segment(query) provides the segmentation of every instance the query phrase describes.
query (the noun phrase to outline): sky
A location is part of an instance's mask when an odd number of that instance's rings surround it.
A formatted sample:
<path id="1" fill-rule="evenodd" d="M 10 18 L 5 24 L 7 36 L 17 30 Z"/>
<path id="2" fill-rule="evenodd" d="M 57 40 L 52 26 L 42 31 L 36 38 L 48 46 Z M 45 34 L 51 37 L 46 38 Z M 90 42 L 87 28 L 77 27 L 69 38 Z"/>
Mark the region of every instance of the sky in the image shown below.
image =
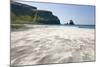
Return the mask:
<path id="1" fill-rule="evenodd" d="M 43 10 L 47 10 L 52 12 L 53 14 L 53 15 L 57 16 L 60 20 L 61 24 L 65 24 L 66 23 L 70 21 L 68 20 L 73 20 L 75 24 L 81 24 L 90 25 L 94 25 L 95 23 L 95 6 L 91 5 L 92 6 L 88 5 L 80 5 L 66 4 L 59 4 L 55 3 L 57 4 L 53 3 L 49 3 L 37 2 L 32 1 L 34 2 L 30 1 L 18 1 L 18 2 L 26 4 L 37 7 L 37 9 Z"/>

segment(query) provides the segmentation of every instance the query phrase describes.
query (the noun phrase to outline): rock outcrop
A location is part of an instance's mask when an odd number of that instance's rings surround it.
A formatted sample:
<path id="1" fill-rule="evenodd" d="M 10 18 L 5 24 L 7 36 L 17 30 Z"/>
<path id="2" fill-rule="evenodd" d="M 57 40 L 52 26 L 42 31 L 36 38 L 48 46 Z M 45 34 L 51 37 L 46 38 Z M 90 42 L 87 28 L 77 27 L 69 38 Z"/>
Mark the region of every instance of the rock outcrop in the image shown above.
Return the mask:
<path id="1" fill-rule="evenodd" d="M 74 20 L 70 20 L 69 24 L 71 25 L 75 25 L 73 21 Z"/>
<path id="2" fill-rule="evenodd" d="M 63 25 L 75 25 L 75 24 L 73 20 L 69 20 L 69 24 L 68 22 Z"/>
<path id="3" fill-rule="evenodd" d="M 12 11 L 15 15 L 19 16 L 22 15 L 32 15 L 34 9 L 35 10 L 38 8 L 24 4 L 16 2 L 11 2 L 11 13 Z"/>
<path id="4" fill-rule="evenodd" d="M 37 20 L 35 20 L 41 24 L 60 24 L 60 22 L 57 16 L 54 16 L 51 11 L 39 10 L 37 10 Z M 36 12 L 35 11 L 35 13 L 36 13 Z"/>
<path id="5" fill-rule="evenodd" d="M 53 15 L 51 11 L 42 10 L 38 10 L 37 7 L 31 6 L 24 4 L 16 2 L 11 2 L 11 19 L 12 23 L 26 23 L 39 24 L 60 24 L 60 21 L 58 17 L 54 15 Z"/>

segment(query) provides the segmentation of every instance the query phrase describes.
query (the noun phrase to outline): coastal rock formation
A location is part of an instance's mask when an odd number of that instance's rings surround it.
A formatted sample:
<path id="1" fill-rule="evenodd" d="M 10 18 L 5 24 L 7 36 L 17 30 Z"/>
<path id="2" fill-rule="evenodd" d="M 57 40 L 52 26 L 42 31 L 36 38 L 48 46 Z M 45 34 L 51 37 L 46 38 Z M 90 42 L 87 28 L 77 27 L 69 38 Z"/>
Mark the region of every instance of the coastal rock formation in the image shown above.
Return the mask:
<path id="1" fill-rule="evenodd" d="M 36 11 L 37 11 L 37 17 L 36 21 L 40 23 L 41 24 L 60 24 L 60 22 L 57 16 L 54 16 L 51 11 L 41 10 L 37 10 L 35 11 L 36 14 Z"/>
<path id="2" fill-rule="evenodd" d="M 75 25 L 73 21 L 74 20 L 70 20 L 69 24 L 71 25 Z"/>
<path id="3" fill-rule="evenodd" d="M 37 7 L 31 6 L 24 4 L 16 2 L 11 2 L 11 20 L 12 22 L 10 23 L 17 23 L 15 24 L 24 23 L 29 24 L 27 23 L 31 24 L 29 23 L 36 24 L 60 24 L 60 21 L 57 16 L 53 15 L 51 11 L 42 10 L 38 10 Z"/>
<path id="4" fill-rule="evenodd" d="M 69 20 L 69 24 L 68 22 L 63 25 L 75 25 L 75 24 L 73 20 Z"/>
<path id="5" fill-rule="evenodd" d="M 33 10 L 35 9 L 36 10 L 38 8 L 31 6 L 20 3 L 16 2 L 13 2 L 12 0 L 11 5 L 11 13 L 12 11 L 15 15 L 19 16 L 17 15 L 21 16 L 19 15 L 32 15 Z"/>

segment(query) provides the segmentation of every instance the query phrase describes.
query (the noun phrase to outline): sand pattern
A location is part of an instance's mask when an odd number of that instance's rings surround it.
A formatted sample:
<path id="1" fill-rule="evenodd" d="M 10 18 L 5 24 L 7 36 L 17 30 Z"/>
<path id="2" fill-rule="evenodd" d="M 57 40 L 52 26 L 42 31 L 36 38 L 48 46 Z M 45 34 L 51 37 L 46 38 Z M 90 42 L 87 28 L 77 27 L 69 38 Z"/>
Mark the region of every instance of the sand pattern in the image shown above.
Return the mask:
<path id="1" fill-rule="evenodd" d="M 32 28 L 26 30 L 12 31 L 11 34 L 11 65 L 30 65 L 43 64 L 60 63 L 68 63 L 77 62 L 90 61 L 94 61 L 95 59 L 95 33 L 94 29 L 88 29 L 78 28 L 70 27 L 66 28 L 54 26 L 41 26 L 37 25 L 39 26 L 32 25 L 34 26 L 28 26 Z"/>

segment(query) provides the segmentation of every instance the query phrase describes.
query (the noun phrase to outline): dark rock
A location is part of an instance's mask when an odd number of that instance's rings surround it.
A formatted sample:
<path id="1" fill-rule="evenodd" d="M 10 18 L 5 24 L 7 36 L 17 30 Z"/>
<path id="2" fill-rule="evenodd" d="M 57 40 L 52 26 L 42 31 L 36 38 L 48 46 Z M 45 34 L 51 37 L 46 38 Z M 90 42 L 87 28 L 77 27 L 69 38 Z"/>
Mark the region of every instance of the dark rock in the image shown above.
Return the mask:
<path id="1" fill-rule="evenodd" d="M 54 16 L 51 11 L 39 10 L 37 10 L 37 17 L 40 17 L 42 19 L 39 19 L 39 22 L 42 24 L 60 24 L 60 21 L 57 16 Z"/>
<path id="2" fill-rule="evenodd" d="M 71 21 L 70 19 L 69 23 L 65 23 L 64 25 L 75 25 L 75 24 L 72 19 Z"/>
<path id="3" fill-rule="evenodd" d="M 12 12 L 18 16 L 23 15 L 32 15 L 33 9 L 37 10 L 36 9 L 38 8 L 31 6 L 30 6 L 16 2 L 11 2 L 11 12 Z"/>
<path id="4" fill-rule="evenodd" d="M 75 25 L 73 21 L 74 20 L 70 20 L 69 25 Z"/>

